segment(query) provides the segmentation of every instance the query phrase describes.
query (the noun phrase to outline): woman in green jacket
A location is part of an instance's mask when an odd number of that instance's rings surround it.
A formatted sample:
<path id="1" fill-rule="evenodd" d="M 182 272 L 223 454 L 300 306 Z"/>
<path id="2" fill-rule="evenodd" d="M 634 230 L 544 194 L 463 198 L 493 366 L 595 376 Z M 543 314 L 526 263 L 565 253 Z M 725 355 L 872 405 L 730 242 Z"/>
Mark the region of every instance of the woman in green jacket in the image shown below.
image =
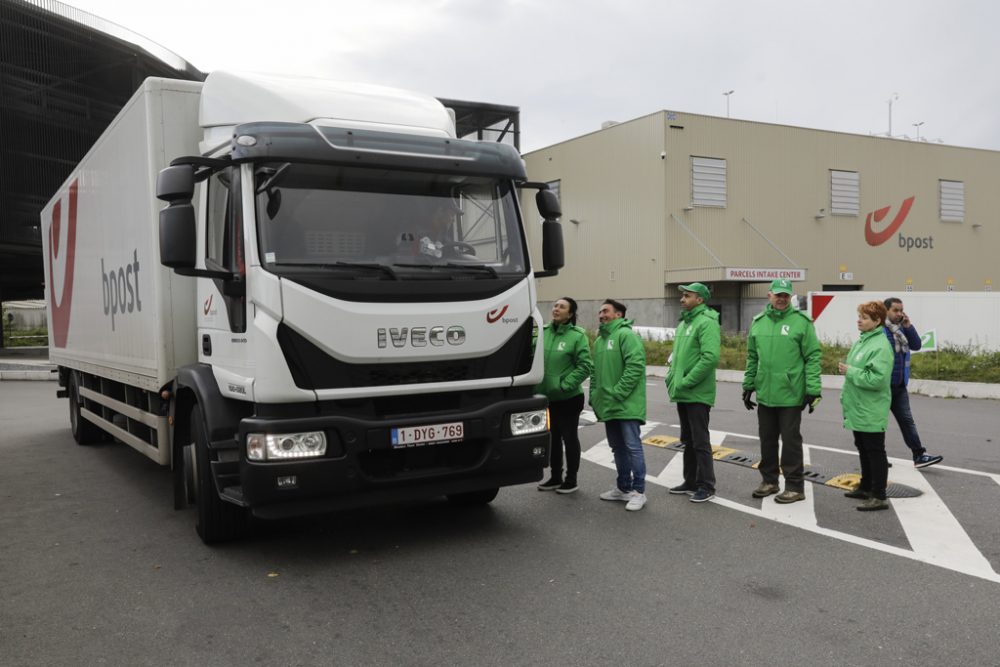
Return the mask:
<path id="1" fill-rule="evenodd" d="M 839 369 L 845 376 L 841 399 L 845 427 L 853 431 L 855 445 L 859 452 L 861 469 L 861 481 L 856 489 L 845 494 L 849 498 L 866 500 L 856 508 L 862 512 L 889 509 L 886 493 L 888 469 L 885 447 L 885 433 L 891 401 L 890 385 L 894 359 L 893 351 L 883 330 L 887 312 L 882 302 L 872 301 L 858 306 L 858 328 L 861 333 L 859 340 L 852 346 L 845 363 L 839 363 Z"/>
<path id="2" fill-rule="evenodd" d="M 584 329 L 576 325 L 577 303 L 572 298 L 562 297 L 554 302 L 552 309 L 552 321 L 543 329 L 544 365 L 544 378 L 535 390 L 548 398 L 551 422 L 550 478 L 537 486 L 540 491 L 554 490 L 558 493 L 567 494 L 577 491 L 577 477 L 581 456 L 581 449 L 578 433 L 579 418 L 584 405 L 582 382 L 589 377 L 593 367 L 588 339 Z M 563 447 L 565 447 L 566 473 L 563 478 Z"/>

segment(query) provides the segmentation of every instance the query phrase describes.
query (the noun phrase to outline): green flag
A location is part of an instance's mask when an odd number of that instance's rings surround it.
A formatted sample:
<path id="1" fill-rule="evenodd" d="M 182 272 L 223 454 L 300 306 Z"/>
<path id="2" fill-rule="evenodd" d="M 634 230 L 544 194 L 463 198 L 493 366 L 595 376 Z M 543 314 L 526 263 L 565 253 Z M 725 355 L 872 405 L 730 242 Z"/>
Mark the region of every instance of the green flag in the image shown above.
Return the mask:
<path id="1" fill-rule="evenodd" d="M 937 345 L 936 330 L 932 329 L 924 332 L 921 336 L 921 349 L 915 352 L 937 351 Z"/>

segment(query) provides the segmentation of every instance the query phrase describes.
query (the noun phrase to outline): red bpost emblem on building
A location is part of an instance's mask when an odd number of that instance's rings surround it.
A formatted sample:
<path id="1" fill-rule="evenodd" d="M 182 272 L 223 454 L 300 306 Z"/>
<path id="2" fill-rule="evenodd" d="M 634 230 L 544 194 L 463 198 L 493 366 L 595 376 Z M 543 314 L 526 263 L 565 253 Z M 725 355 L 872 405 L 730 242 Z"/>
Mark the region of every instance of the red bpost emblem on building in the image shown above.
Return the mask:
<path id="1" fill-rule="evenodd" d="M 69 187 L 65 245 L 62 244 L 62 198 L 54 204 L 52 212 L 52 222 L 49 232 L 48 245 L 50 310 L 52 318 L 53 340 L 55 347 L 65 348 L 68 333 L 73 293 L 78 191 L 78 180 L 74 180 Z M 56 282 L 54 269 L 58 261 L 62 268 L 60 284 Z"/>
<path id="2" fill-rule="evenodd" d="M 889 225 L 879 232 L 874 231 L 872 226 L 873 216 L 876 223 L 881 223 L 891 209 L 889 206 L 879 209 L 867 215 L 865 226 L 865 239 L 868 244 L 872 246 L 877 246 L 881 245 L 886 241 L 898 230 L 905 220 L 914 202 L 915 196 L 912 196 L 904 200 L 898 212 Z"/>

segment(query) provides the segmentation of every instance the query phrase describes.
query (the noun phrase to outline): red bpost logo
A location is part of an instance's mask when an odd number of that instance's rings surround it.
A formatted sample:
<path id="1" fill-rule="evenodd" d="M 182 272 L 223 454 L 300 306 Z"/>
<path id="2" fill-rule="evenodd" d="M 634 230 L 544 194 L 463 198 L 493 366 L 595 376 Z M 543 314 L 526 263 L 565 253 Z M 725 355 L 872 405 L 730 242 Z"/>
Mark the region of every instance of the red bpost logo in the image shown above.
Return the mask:
<path id="1" fill-rule="evenodd" d="M 502 308 L 489 311 L 486 316 L 487 322 L 492 324 L 496 322 L 506 313 L 508 309 L 508 305 L 504 305 Z"/>
<path id="2" fill-rule="evenodd" d="M 62 225 L 62 199 L 56 202 L 52 211 L 52 223 L 50 228 L 48 249 L 50 309 L 52 314 L 53 340 L 56 347 L 64 348 L 67 341 L 73 293 L 78 191 L 78 180 L 74 180 L 69 187 L 68 210 L 65 247 L 60 248 Z M 60 292 L 61 298 L 57 299 L 57 284 L 54 278 L 54 266 L 58 260 L 63 267 L 62 279 Z"/>
<path id="3" fill-rule="evenodd" d="M 888 226 L 877 233 L 872 227 L 872 222 L 873 216 L 876 223 L 880 223 L 887 215 L 891 208 L 887 206 L 867 215 L 865 226 L 865 239 L 868 244 L 872 246 L 877 246 L 881 245 L 886 241 L 898 230 L 905 220 L 913 204 L 915 197 L 911 196 L 903 201 L 899 211 Z"/>
<path id="4" fill-rule="evenodd" d="M 210 294 L 210 295 L 203 305 L 203 311 L 204 315 L 208 315 L 211 309 L 214 296 L 214 294 Z"/>

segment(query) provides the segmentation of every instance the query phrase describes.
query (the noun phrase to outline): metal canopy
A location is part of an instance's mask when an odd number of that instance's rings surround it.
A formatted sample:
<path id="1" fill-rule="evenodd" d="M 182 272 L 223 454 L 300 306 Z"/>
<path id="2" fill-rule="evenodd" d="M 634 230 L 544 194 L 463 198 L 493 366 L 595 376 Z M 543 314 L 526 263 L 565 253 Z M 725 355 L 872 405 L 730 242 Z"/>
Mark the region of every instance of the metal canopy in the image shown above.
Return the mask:
<path id="1" fill-rule="evenodd" d="M 39 212 L 146 77 L 153 76 L 199 80 L 205 76 L 171 52 L 116 25 L 54 0 L 0 0 L 0 300 L 43 297 L 43 277 Z"/>
<path id="2" fill-rule="evenodd" d="M 480 140 L 489 140 L 512 144 L 520 153 L 519 107 L 512 106 L 438 98 L 441 103 L 455 112 L 457 136 L 461 138 L 473 135 Z"/>

